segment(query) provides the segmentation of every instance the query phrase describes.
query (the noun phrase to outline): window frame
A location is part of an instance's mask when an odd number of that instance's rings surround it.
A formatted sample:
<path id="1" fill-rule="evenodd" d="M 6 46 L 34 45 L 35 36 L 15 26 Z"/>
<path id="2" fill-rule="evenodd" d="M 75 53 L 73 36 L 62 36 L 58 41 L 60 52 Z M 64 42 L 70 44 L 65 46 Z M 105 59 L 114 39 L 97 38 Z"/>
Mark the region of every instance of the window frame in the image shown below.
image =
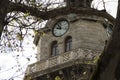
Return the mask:
<path id="1" fill-rule="evenodd" d="M 58 42 L 57 41 L 53 41 L 51 45 L 51 56 L 55 56 L 59 54 L 58 49 Z"/>
<path id="2" fill-rule="evenodd" d="M 72 50 L 72 37 L 71 36 L 67 36 L 65 39 L 65 52 Z"/>

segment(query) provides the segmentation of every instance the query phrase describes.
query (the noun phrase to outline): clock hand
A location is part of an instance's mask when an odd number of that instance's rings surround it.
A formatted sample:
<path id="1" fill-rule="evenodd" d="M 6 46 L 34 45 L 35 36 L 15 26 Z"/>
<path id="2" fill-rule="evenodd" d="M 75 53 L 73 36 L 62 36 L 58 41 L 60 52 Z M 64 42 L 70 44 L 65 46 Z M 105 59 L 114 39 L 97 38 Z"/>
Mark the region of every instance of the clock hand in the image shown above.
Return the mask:
<path id="1" fill-rule="evenodd" d="M 61 29 L 61 25 L 60 27 L 59 23 L 57 29 Z"/>

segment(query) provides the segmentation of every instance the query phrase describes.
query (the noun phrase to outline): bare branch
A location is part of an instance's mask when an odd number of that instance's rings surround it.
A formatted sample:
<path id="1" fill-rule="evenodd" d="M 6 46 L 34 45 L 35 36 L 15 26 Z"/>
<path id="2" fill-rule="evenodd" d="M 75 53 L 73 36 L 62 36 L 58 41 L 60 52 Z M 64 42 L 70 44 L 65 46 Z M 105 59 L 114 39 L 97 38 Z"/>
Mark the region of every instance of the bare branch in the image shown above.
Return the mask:
<path id="1" fill-rule="evenodd" d="M 89 8 L 91 9 L 85 8 L 78 8 L 80 9 L 74 8 L 66 8 L 66 7 L 54 9 L 54 10 L 47 11 L 45 12 L 41 10 L 41 11 L 36 8 L 32 7 L 29 7 L 25 5 L 13 3 L 11 3 L 11 11 L 20 11 L 24 13 L 30 13 L 30 15 L 37 17 L 35 18 L 40 18 L 45 20 L 61 15 L 63 15 L 71 13 L 82 14 L 95 15 L 107 18 L 109 20 L 113 23 L 115 22 L 115 20 L 111 15 L 104 11 L 99 11 L 95 9 Z"/>

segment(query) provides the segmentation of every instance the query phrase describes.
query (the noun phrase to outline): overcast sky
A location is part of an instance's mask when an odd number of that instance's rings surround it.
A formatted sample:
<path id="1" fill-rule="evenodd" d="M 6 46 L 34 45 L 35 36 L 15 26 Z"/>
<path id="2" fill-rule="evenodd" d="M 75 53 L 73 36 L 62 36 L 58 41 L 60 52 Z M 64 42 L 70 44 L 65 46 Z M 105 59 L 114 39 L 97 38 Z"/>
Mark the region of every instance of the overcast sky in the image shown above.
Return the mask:
<path id="1" fill-rule="evenodd" d="M 104 0 L 106 4 L 105 3 L 105 7 L 108 13 L 109 13 L 113 16 L 116 17 L 117 5 L 118 5 L 117 2 L 119 0 Z M 92 4 L 94 7 L 95 8 L 100 10 L 105 8 L 102 6 L 103 4 L 102 5 L 103 1 L 102 3 L 103 0 L 94 0 Z"/>
<path id="2" fill-rule="evenodd" d="M 30 42 L 30 44 L 24 43 L 27 45 L 24 47 L 25 49 L 26 50 L 21 53 L 16 51 L 15 52 L 5 53 L 0 54 L 0 80 L 7 80 L 11 78 L 14 78 L 14 80 L 21 80 L 23 79 L 23 75 L 20 74 L 24 74 L 25 69 L 27 65 L 36 61 L 35 57 L 36 55 L 35 56 L 36 52 L 36 49 L 33 49 L 34 44 L 33 46 L 32 41 L 33 40 L 26 40 Z M 107 1 L 106 7 L 108 12 L 115 17 L 116 16 L 117 4 L 117 0 L 105 0 L 106 3 Z M 93 3 L 94 6 L 98 9 L 103 9 L 103 8 L 100 3 L 101 0 L 95 0 Z M 19 56 L 16 55 L 20 54 L 19 55 Z M 30 57 L 30 62 L 29 60 Z"/>

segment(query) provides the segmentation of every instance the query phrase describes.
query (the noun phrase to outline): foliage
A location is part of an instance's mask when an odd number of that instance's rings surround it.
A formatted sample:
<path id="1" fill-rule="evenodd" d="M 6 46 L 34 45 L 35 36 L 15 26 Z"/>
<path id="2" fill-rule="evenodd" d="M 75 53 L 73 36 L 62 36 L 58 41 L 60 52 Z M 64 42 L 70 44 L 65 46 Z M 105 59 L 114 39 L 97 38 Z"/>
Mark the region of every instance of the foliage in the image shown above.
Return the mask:
<path id="1" fill-rule="evenodd" d="M 34 39 L 34 35 L 38 33 L 37 31 L 41 28 L 44 27 L 44 26 L 46 22 L 45 20 L 38 18 L 34 17 L 36 16 L 31 16 L 30 12 L 29 11 L 25 13 L 24 13 L 17 11 L 14 11 L 7 13 L 7 15 L 5 19 L 6 24 L 7 23 L 4 27 L 4 29 L 1 37 L 0 46 L 1 51 L 2 49 L 1 53 L 5 53 L 8 49 L 8 48 L 12 50 L 10 51 L 19 50 L 21 47 L 21 50 L 23 46 L 22 42 L 23 44 L 24 39 L 29 38 L 27 37 L 32 36 Z M 63 4 L 59 3 L 57 2 L 59 1 L 54 0 L 56 1 L 52 0 L 45 0 L 47 1 L 41 0 L 11 0 L 11 2 L 13 2 L 19 5 L 19 4 L 28 6 L 29 7 L 33 7 L 39 9 L 40 11 L 44 11 L 47 7 L 47 9 L 52 9 L 54 6 L 59 7 Z"/>
<path id="2" fill-rule="evenodd" d="M 55 80 L 61 80 L 59 76 L 57 76 L 56 75 Z"/>
<path id="3" fill-rule="evenodd" d="M 32 41 L 35 35 L 38 34 L 38 30 L 41 28 L 43 28 L 47 21 L 48 20 L 44 20 L 39 17 L 38 17 L 31 15 L 30 11 L 28 9 L 24 14 L 24 12 L 11 9 L 12 8 L 15 6 L 19 6 L 22 7 L 23 11 L 26 7 L 30 7 L 30 9 L 38 9 L 38 11 L 42 11 L 44 12 L 48 10 L 51 10 L 56 7 L 60 7 L 64 4 L 63 3 L 59 3 L 59 1 L 53 0 L 10 0 L 10 5 L 9 3 L 5 3 L 7 0 L 0 0 L 0 1 L 4 1 L 2 2 L 0 4 L 2 3 L 2 4 L 4 3 L 6 4 L 7 4 L 8 9 L 6 8 L 7 11 L 5 13 L 5 9 L 0 6 L 0 19 L 3 14 L 1 13 L 2 9 L 3 9 L 4 15 L 7 12 L 7 13 L 4 19 L 5 21 L 3 22 L 5 22 L 4 26 L 1 26 L 0 29 L 0 34 L 2 30 L 2 36 L 0 35 L 1 38 L 0 43 L 0 53 L 11 53 L 12 56 L 15 61 L 15 65 L 14 67 L 11 63 L 11 66 L 13 66 L 6 70 L 2 70 L 1 65 L 0 68 L 0 73 L 3 73 L 14 69 L 15 73 L 11 73 L 11 77 L 8 79 L 6 80 L 14 80 L 14 78 L 18 77 L 24 74 L 25 68 L 30 62 L 32 60 L 31 57 L 35 57 L 30 53 L 29 57 L 28 55 L 23 53 L 26 46 L 24 45 L 28 45 L 32 43 L 34 41 Z M 23 65 L 20 61 L 22 58 L 26 59 L 26 61 L 27 63 Z M 35 48 L 31 46 L 34 50 L 35 50 Z M 3 27 L 3 31 L 2 29 L 1 27 Z M 1 22 L 1 18 L 0 20 Z M 10 6 L 12 7 L 9 7 Z M 44 33 L 43 34 L 44 36 Z"/>

